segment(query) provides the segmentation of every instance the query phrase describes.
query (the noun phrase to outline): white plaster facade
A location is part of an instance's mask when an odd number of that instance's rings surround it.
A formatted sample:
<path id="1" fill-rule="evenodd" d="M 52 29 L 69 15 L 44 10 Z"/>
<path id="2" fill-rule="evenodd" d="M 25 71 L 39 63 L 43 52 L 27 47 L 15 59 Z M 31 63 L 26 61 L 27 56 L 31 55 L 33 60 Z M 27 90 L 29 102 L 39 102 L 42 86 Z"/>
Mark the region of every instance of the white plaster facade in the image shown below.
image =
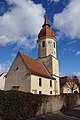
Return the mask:
<path id="1" fill-rule="evenodd" d="M 45 37 L 38 39 L 38 57 L 41 58 L 46 57 L 44 56 L 53 55 L 56 59 L 56 40 L 53 36 L 53 38 L 49 37 Z M 47 47 L 42 47 L 43 40 L 44 42 L 45 40 L 45 46 Z"/>
<path id="2" fill-rule="evenodd" d="M 63 87 L 61 89 L 61 93 L 72 93 L 71 86 L 70 88 L 66 82 Z M 75 83 L 73 91 L 73 94 L 76 90 L 79 94 L 79 86 Z"/>
<path id="3" fill-rule="evenodd" d="M 27 67 L 25 66 L 23 61 L 20 55 L 21 54 L 18 54 L 15 59 L 10 69 L 7 74 L 5 85 L 5 90 L 9 90 L 13 89 L 14 86 L 16 87 L 14 89 L 17 89 L 21 91 L 30 92 L 30 80 L 31 78 L 29 74 L 28 76 L 29 71 L 25 68 Z M 15 69 L 18 67 L 18 70 Z"/>
<path id="4" fill-rule="evenodd" d="M 4 78 L 5 74 L 4 73 L 1 77 L 0 75 L 0 90 L 4 90 L 5 84 L 5 76 Z"/>
<path id="5" fill-rule="evenodd" d="M 54 83 L 55 83 L 54 86 L 55 90 L 55 94 L 59 95 L 60 94 L 60 90 L 59 75 L 59 66 L 56 53 L 56 39 L 53 37 L 54 38 L 50 37 L 52 38 L 48 37 L 44 37 L 40 39 L 38 39 L 38 60 L 44 64 L 47 69 L 53 77 L 54 78 L 56 79 Z M 45 47 L 42 47 L 43 41 L 45 42 Z"/>
<path id="6" fill-rule="evenodd" d="M 21 54 L 18 54 L 15 59 L 10 69 L 7 74 L 5 85 L 5 90 L 13 90 L 11 89 L 16 90 L 27 92 L 30 92 L 34 94 L 39 94 L 39 92 L 40 90 L 42 95 L 43 94 L 54 95 L 55 93 L 55 89 L 54 87 L 55 81 L 52 79 L 47 78 L 36 75 L 30 74 L 27 68 L 26 68 L 24 63 L 20 55 Z M 39 78 L 41 78 L 42 85 L 40 87 L 39 84 Z M 50 79 L 52 81 L 52 85 L 50 88 Z M 15 69 L 18 67 L 18 70 Z M 49 92 L 52 91 L 52 93 Z"/>
<path id="7" fill-rule="evenodd" d="M 55 80 L 42 77 L 41 76 L 31 75 L 31 92 L 34 93 L 39 94 L 39 91 L 41 91 L 41 94 L 53 95 L 57 94 L 55 92 L 54 83 L 55 85 Z M 41 78 L 42 84 L 41 82 L 41 86 L 39 86 L 39 78 Z M 50 81 L 52 81 L 52 85 L 50 88 Z M 52 91 L 52 94 L 49 92 Z"/>

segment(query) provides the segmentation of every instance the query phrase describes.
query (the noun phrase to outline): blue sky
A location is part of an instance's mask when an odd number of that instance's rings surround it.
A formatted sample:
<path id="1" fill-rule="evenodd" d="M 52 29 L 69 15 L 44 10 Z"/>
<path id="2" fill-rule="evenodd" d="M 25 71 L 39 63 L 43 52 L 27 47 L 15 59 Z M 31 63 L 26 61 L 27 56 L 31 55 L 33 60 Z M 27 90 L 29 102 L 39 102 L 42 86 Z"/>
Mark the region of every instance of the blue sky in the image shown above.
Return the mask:
<path id="1" fill-rule="evenodd" d="M 43 23 L 45 13 L 48 17 L 48 20 L 51 27 L 55 33 L 55 36 L 57 40 L 57 56 L 59 61 L 60 75 L 60 76 L 74 74 L 80 76 L 80 0 L 18 0 L 0 0 L 0 73 L 3 72 L 7 72 L 18 51 L 21 51 L 26 54 L 34 58 L 37 58 L 38 51 L 37 48 L 37 37 Z"/>

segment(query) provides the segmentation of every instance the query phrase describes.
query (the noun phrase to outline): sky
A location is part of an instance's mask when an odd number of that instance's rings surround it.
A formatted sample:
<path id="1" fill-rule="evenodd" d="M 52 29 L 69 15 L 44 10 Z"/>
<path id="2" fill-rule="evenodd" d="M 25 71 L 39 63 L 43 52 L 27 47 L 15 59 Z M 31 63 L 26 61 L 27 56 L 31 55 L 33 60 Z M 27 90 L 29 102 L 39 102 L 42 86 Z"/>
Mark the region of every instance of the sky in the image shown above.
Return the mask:
<path id="1" fill-rule="evenodd" d="M 0 0 L 0 73 L 4 72 L 6 73 L 10 67 L 10 66 L 19 50 L 20 51 L 28 55 L 33 58 L 37 58 L 38 56 L 38 48 L 37 44 L 38 34 L 43 24 L 44 20 L 44 16 L 47 15 L 48 19 L 48 21 L 55 34 L 55 38 L 57 39 L 57 57 L 59 61 L 59 68 L 60 76 L 69 75 L 76 74 L 74 75 L 80 76 L 80 0 Z"/>

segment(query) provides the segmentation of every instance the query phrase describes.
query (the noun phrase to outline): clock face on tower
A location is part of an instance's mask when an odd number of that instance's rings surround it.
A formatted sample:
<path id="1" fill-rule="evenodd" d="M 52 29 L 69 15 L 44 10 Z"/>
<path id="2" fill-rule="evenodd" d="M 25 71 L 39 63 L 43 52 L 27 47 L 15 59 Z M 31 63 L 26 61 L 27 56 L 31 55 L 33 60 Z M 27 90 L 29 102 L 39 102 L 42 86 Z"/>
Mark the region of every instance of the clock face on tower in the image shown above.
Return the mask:
<path id="1" fill-rule="evenodd" d="M 48 41 L 48 44 L 52 44 L 52 42 L 50 41 Z"/>

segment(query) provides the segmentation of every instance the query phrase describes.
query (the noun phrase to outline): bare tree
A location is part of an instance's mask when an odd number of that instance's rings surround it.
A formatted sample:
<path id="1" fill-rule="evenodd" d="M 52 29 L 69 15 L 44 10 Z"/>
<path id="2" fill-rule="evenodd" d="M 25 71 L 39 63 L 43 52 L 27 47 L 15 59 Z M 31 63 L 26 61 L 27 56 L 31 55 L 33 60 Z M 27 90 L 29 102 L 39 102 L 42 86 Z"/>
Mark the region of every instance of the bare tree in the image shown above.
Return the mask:
<path id="1" fill-rule="evenodd" d="M 67 85 L 69 89 L 71 89 L 72 94 L 73 93 L 75 89 L 76 90 L 77 89 L 79 84 L 79 80 L 77 76 L 71 75 L 73 76 L 69 76 L 69 78 L 67 82 Z"/>

